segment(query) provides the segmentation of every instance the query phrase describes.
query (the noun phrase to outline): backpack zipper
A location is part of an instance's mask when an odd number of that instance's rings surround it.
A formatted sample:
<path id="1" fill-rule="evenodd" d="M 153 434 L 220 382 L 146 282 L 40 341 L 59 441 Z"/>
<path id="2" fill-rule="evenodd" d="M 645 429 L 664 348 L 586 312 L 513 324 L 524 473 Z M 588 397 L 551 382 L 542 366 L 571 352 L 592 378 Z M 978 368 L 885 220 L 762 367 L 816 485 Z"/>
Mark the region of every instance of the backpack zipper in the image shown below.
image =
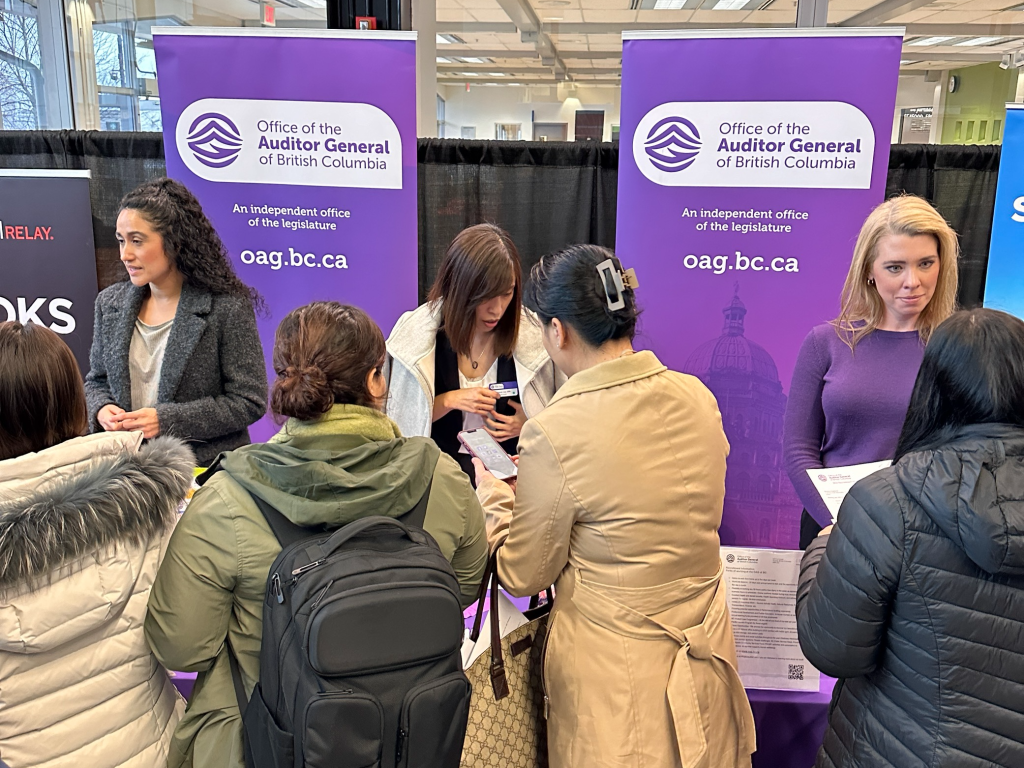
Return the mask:
<path id="1" fill-rule="evenodd" d="M 271 582 L 271 594 L 275 597 L 278 604 L 282 604 L 284 602 L 284 598 L 279 575 L 275 572 L 272 577 Z"/>
<path id="2" fill-rule="evenodd" d="M 395 761 L 396 762 L 396 766 L 400 764 L 403 751 L 403 747 L 408 734 L 405 730 L 400 728 L 398 735 L 398 742 Z"/>
<path id="3" fill-rule="evenodd" d="M 290 574 L 294 577 L 297 577 L 309 571 L 322 565 L 327 562 L 326 558 L 322 558 L 293 570 Z"/>
<path id="4" fill-rule="evenodd" d="M 319 604 L 325 596 L 330 588 L 333 584 L 335 580 L 333 579 L 325 586 L 324 586 L 314 600 L 310 607 L 310 612 L 312 612 Z"/>

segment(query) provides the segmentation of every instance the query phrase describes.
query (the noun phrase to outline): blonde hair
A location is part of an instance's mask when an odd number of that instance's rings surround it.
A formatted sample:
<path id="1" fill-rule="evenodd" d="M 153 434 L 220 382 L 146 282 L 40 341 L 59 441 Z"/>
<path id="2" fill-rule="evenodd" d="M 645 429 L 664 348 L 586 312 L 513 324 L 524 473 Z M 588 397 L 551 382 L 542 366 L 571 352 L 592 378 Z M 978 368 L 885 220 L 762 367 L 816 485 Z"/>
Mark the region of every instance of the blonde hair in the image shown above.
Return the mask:
<path id="1" fill-rule="evenodd" d="M 876 207 L 866 219 L 858 236 L 851 265 L 841 295 L 841 313 L 832 323 L 840 337 L 852 350 L 862 338 L 878 328 L 885 316 L 885 304 L 875 288 L 867 282 L 877 255 L 878 244 L 885 236 L 898 235 L 910 236 L 931 235 L 937 240 L 939 260 L 939 276 L 933 296 L 918 318 L 916 328 L 925 344 L 936 327 L 956 311 L 956 297 L 958 282 L 958 239 L 955 232 L 938 212 L 924 199 L 911 195 L 902 195 L 888 200 Z"/>

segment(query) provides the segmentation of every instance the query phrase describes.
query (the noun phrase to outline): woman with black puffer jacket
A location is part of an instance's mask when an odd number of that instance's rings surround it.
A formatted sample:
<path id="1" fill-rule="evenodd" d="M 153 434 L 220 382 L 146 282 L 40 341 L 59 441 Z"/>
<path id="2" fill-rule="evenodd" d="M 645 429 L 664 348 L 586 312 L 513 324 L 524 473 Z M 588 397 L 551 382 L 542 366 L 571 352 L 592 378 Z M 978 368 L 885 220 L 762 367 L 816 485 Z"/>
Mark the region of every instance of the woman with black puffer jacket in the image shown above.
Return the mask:
<path id="1" fill-rule="evenodd" d="M 843 503 L 836 524 L 823 531 L 804 554 L 796 607 L 800 645 L 808 659 L 824 673 L 838 677 L 823 746 L 815 763 L 819 768 L 1024 766 L 1024 322 L 995 310 L 978 309 L 956 313 L 937 328 L 925 353 L 893 464 L 856 484 Z"/>

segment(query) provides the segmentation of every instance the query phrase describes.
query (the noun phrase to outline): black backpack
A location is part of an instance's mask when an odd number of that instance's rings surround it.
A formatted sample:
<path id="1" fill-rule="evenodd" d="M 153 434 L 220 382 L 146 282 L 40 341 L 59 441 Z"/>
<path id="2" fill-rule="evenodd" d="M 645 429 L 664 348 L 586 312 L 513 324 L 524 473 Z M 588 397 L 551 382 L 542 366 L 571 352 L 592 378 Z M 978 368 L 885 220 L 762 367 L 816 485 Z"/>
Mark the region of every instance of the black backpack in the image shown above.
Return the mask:
<path id="1" fill-rule="evenodd" d="M 247 768 L 459 768 L 472 688 L 462 669 L 463 620 L 458 580 L 434 539 L 422 529 L 430 486 L 413 510 L 398 518 L 369 516 L 335 530 L 315 532 L 295 525 L 263 500 L 252 496 L 283 548 L 269 572 L 264 607 L 259 681 L 247 703 L 235 655 L 229 644 L 229 659 L 242 718 Z"/>

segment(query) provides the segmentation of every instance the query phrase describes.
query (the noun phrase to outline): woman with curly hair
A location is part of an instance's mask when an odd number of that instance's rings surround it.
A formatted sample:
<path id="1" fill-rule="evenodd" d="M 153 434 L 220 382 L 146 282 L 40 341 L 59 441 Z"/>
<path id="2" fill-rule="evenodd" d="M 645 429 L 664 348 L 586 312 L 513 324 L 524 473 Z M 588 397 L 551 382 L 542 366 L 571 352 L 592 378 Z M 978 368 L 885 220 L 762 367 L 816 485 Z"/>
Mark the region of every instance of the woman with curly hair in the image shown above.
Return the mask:
<path id="1" fill-rule="evenodd" d="M 254 312 L 264 304 L 261 296 L 236 277 L 222 241 L 190 191 L 179 182 L 165 178 L 143 184 L 123 198 L 116 228 L 121 260 L 126 268 L 129 280 L 108 287 L 97 296 L 90 370 L 85 383 L 91 431 L 141 431 L 147 439 L 166 433 L 188 441 L 202 467 L 207 465 L 220 453 L 249 443 L 248 426 L 265 414 L 267 398 L 266 370 Z"/>

